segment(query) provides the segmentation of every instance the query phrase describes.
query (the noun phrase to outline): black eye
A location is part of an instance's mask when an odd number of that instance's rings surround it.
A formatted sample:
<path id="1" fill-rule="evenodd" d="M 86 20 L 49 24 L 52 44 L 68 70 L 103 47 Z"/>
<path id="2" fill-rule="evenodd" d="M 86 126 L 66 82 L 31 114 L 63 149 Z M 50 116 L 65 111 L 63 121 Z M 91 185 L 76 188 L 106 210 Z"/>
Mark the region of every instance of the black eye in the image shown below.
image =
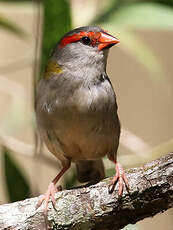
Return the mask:
<path id="1" fill-rule="evenodd" d="M 92 42 L 91 41 L 89 37 L 85 36 L 83 38 L 82 36 L 82 40 L 81 38 L 83 44 L 88 45 Z"/>

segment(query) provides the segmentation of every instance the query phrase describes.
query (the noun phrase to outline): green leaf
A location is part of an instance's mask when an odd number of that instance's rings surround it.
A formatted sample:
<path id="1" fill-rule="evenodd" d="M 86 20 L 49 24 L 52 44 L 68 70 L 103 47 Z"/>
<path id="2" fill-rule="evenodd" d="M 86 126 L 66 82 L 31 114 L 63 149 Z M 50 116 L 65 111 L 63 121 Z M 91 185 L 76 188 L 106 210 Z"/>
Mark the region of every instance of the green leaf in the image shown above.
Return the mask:
<path id="1" fill-rule="evenodd" d="M 18 36 L 23 39 L 26 39 L 27 37 L 27 36 L 26 32 L 22 30 L 19 26 L 10 21 L 3 16 L 1 14 L 0 19 L 0 28 L 2 28 Z"/>
<path id="2" fill-rule="evenodd" d="M 120 45 L 124 50 L 128 52 L 132 55 L 153 75 L 150 75 L 158 78 L 156 79 L 163 79 L 164 73 L 161 63 L 158 56 L 154 52 L 149 46 L 132 31 L 132 29 L 150 29 L 169 30 L 173 30 L 173 8 L 167 5 L 167 1 L 165 6 L 162 1 L 158 1 L 163 4 L 161 4 L 154 2 L 142 2 L 136 1 L 132 2 L 128 1 L 119 1 L 115 0 L 110 2 L 109 8 L 102 14 L 97 18 L 93 21 L 101 25 L 103 28 L 115 33 L 120 40 L 121 44 Z"/>
<path id="3" fill-rule="evenodd" d="M 167 6 L 162 4 L 152 3 L 147 2 L 149 3 L 141 3 L 127 4 L 117 10 L 111 14 L 107 22 L 114 24 L 119 25 L 122 27 L 132 28 L 143 29 L 161 29 L 172 30 L 173 28 L 173 8 Z"/>
<path id="4" fill-rule="evenodd" d="M 111 1 L 108 8 L 95 19 L 93 21 L 91 24 L 95 23 L 98 24 L 108 24 L 115 27 L 117 26 L 122 28 L 122 29 L 126 28 L 131 29 L 151 29 L 172 30 L 173 28 L 173 7 L 172 7 L 165 3 L 165 4 L 161 1 L 157 1 L 161 3 L 158 3 L 154 1 L 147 2 L 143 1 L 133 1 L 135 2 L 127 1 L 120 1 L 114 0 L 112 1 Z"/>
<path id="5" fill-rule="evenodd" d="M 45 0 L 43 1 L 44 7 L 44 14 L 43 35 L 42 56 L 42 70 L 44 70 L 47 60 L 50 55 L 51 50 L 53 49 L 55 45 L 64 34 L 70 30 L 71 30 L 71 22 L 70 5 L 70 1 L 66 0 Z"/>
<path id="6" fill-rule="evenodd" d="M 12 202 L 28 198 L 31 194 L 29 185 L 24 175 L 24 173 L 22 169 L 21 169 L 19 165 L 14 159 L 11 155 L 13 154 L 5 147 L 4 146 L 2 150 L 3 156 L 3 162 L 4 166 L 5 180 L 9 197 L 10 202 Z"/>

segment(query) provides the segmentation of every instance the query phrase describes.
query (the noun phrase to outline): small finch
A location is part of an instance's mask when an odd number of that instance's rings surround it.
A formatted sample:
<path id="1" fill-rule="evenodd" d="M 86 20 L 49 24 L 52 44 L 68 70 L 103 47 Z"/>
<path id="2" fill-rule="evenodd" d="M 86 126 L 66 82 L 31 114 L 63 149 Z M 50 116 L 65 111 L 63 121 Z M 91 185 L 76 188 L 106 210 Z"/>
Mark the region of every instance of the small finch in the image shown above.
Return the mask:
<path id="1" fill-rule="evenodd" d="M 57 190 L 56 184 L 63 174 L 70 168 L 71 162 L 75 162 L 76 164 L 78 178 L 80 182 L 97 181 L 105 177 L 104 167 L 102 159 L 106 154 L 109 159 L 115 163 L 116 173 L 109 187 L 109 192 L 113 191 L 117 181 L 119 185 L 119 195 L 121 196 L 123 191 L 124 183 L 127 185 L 127 181 L 122 166 L 116 161 L 120 134 L 120 124 L 117 112 L 116 96 L 110 80 L 106 72 L 107 59 L 109 48 L 119 43 L 118 39 L 109 34 L 99 27 L 95 26 L 87 26 L 75 29 L 64 35 L 57 45 L 52 53 L 47 65 L 44 76 L 40 81 L 38 85 L 36 101 L 36 113 L 38 128 L 42 139 L 50 152 L 61 162 L 62 168 L 58 175 L 52 181 L 49 186 L 47 191 L 38 204 L 39 207 L 43 201 L 45 204 L 45 212 L 47 212 L 49 198 L 55 203 L 54 195 Z"/>

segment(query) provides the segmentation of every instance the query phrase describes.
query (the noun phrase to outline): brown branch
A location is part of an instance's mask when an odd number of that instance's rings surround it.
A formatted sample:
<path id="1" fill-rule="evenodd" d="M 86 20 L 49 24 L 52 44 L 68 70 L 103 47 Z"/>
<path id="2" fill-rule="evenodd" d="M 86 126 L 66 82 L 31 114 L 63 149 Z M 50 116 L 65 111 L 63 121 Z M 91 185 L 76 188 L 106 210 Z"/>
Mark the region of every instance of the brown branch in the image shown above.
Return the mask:
<path id="1" fill-rule="evenodd" d="M 63 191 L 56 194 L 56 211 L 52 206 L 51 201 L 49 205 L 48 219 L 49 229 L 76 229 L 80 230 L 87 229 L 96 229 L 103 230 L 112 229 L 116 230 L 122 228 L 128 224 L 133 224 L 147 217 L 153 216 L 158 213 L 173 207 L 173 152 L 159 159 L 147 164 L 142 167 L 130 169 L 126 172 L 130 187 L 129 194 L 125 189 L 122 199 L 118 199 L 117 192 L 117 186 L 113 194 L 109 194 L 107 186 L 110 182 L 111 178 L 108 178 L 92 186 Z M 8 229 L 23 230 L 27 229 L 32 230 L 41 230 L 46 229 L 46 222 L 43 213 L 43 206 L 36 210 L 36 205 L 38 201 L 39 197 L 38 197 L 0 206 L 0 229 Z"/>

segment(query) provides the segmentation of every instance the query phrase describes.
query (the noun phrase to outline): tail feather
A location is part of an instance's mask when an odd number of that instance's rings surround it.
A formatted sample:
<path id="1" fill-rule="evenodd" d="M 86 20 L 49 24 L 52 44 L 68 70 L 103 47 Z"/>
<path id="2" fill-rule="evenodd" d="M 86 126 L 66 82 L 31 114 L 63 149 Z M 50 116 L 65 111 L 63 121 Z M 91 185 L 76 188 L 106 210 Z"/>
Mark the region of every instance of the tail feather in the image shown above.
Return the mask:
<path id="1" fill-rule="evenodd" d="M 77 171 L 77 175 L 79 182 L 85 182 L 94 181 L 98 181 L 104 178 L 105 178 L 105 173 L 103 161 L 100 158 L 99 160 L 89 161 L 81 161 L 77 163 L 76 164 Z"/>

